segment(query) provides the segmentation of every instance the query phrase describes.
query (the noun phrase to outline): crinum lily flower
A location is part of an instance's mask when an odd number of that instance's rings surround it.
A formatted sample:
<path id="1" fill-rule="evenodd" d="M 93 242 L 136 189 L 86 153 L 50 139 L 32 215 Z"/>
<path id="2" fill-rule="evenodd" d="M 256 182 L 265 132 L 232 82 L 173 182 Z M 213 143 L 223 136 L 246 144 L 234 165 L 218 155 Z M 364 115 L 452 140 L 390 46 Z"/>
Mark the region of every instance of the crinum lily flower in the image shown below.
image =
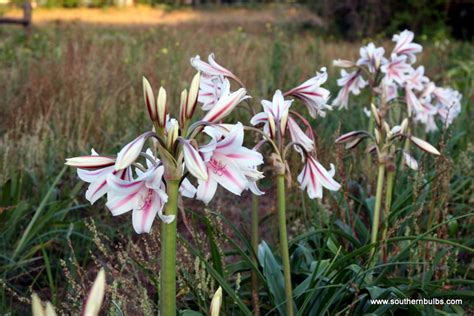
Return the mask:
<path id="1" fill-rule="evenodd" d="M 339 106 L 339 108 L 347 108 L 349 95 L 351 93 L 357 96 L 360 92 L 360 89 L 364 88 L 367 84 L 367 81 L 364 80 L 362 76 L 361 70 L 356 70 L 352 72 L 348 73 L 343 69 L 341 69 L 341 78 L 337 80 L 337 84 L 342 87 L 332 104 L 335 106 Z"/>
<path id="2" fill-rule="evenodd" d="M 90 156 L 85 156 L 67 159 L 66 165 L 78 167 L 77 172 L 78 176 L 81 180 L 90 184 L 86 192 L 85 197 L 92 205 L 99 199 L 106 194 L 109 190 L 106 179 L 109 174 L 113 174 L 125 180 L 130 179 L 130 169 L 124 169 L 117 171 L 115 169 L 115 157 L 100 156 L 93 148 Z"/>
<path id="3" fill-rule="evenodd" d="M 201 80 L 199 90 L 198 102 L 202 103 L 202 108 L 205 112 L 211 109 L 216 105 L 222 94 L 223 86 L 224 84 L 230 87 L 229 81 L 222 76 L 212 76 L 207 74 L 203 74 Z"/>
<path id="4" fill-rule="evenodd" d="M 214 195 L 218 184 L 234 194 L 239 195 L 246 189 L 251 187 L 248 178 L 249 176 L 255 178 L 251 182 L 255 182 L 260 176 L 255 167 L 263 163 L 263 158 L 261 154 L 243 146 L 244 133 L 242 123 L 237 123 L 229 132 L 229 133 L 221 138 L 216 137 L 221 133 L 218 130 L 206 129 L 212 138 L 210 143 L 200 148 L 200 153 L 204 160 L 208 177 L 204 180 L 198 178 L 197 198 L 208 204 Z"/>
<path id="5" fill-rule="evenodd" d="M 199 55 L 195 56 L 196 57 L 191 58 L 191 65 L 204 74 L 208 76 L 222 76 L 234 79 L 236 81 L 242 86 L 243 85 L 240 79 L 229 70 L 220 65 L 215 61 L 215 57 L 212 52 L 208 57 L 208 63 L 201 60 Z"/>
<path id="6" fill-rule="evenodd" d="M 284 96 L 293 96 L 301 100 L 308 108 L 310 114 L 314 119 L 317 114 L 324 117 L 325 115 L 325 110 L 330 110 L 333 108 L 327 104 L 330 94 L 330 92 L 326 89 L 320 86 L 327 81 L 327 74 L 326 69 L 324 66 L 319 73 L 298 86 L 284 93 Z"/>
<path id="7" fill-rule="evenodd" d="M 422 46 L 419 44 L 413 42 L 414 37 L 414 33 L 408 30 L 405 30 L 399 34 L 394 35 L 392 40 L 396 43 L 392 53 L 400 56 L 401 55 L 407 56 L 409 62 L 413 64 L 416 60 L 416 54 L 422 52 Z"/>
<path id="8" fill-rule="evenodd" d="M 375 73 L 379 69 L 381 65 L 386 63 L 387 61 L 383 56 L 385 52 L 384 47 L 375 47 L 374 43 L 370 43 L 366 46 L 360 48 L 360 56 L 361 56 L 357 62 L 357 65 L 360 66 L 366 65 L 370 73 Z"/>
<path id="9" fill-rule="evenodd" d="M 413 70 L 413 69 L 410 65 L 406 63 L 407 57 L 406 55 L 401 55 L 391 54 L 391 60 L 385 64 L 381 66 L 381 71 L 385 74 L 384 81 L 387 83 L 395 82 L 400 85 L 403 85 L 407 77 Z"/>
<path id="10" fill-rule="evenodd" d="M 125 181 L 113 175 L 107 175 L 107 182 L 110 188 L 107 205 L 114 216 L 117 216 L 133 210 L 132 215 L 132 221 L 134 229 L 138 234 L 150 232 L 153 221 L 157 214 L 164 223 L 169 223 L 174 220 L 174 216 L 164 215 L 162 210 L 168 198 L 162 178 L 164 171 L 164 167 L 156 165 L 144 172 L 138 169 L 136 170 L 138 177 L 131 181 Z"/>
<path id="11" fill-rule="evenodd" d="M 301 190 L 307 190 L 308 196 L 312 199 L 317 198 L 321 199 L 323 196 L 323 187 L 331 191 L 338 191 L 341 186 L 333 178 L 335 174 L 335 169 L 333 164 L 331 164 L 331 170 L 326 170 L 312 155 L 306 155 L 306 162 L 301 173 L 298 175 L 297 179 L 301 186 Z"/>

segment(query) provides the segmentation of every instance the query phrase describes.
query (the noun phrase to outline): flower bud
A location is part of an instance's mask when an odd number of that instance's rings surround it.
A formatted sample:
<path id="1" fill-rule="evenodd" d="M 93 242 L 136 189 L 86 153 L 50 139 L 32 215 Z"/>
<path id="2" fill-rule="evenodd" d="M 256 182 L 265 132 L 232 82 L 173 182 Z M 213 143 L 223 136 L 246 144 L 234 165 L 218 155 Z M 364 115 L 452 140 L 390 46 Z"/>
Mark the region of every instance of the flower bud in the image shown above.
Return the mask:
<path id="1" fill-rule="evenodd" d="M 178 122 L 174 119 L 171 119 L 169 123 L 170 124 L 167 130 L 167 148 L 170 149 L 177 139 L 179 135 L 179 126 Z"/>
<path id="2" fill-rule="evenodd" d="M 374 117 L 374 119 L 378 127 L 381 127 L 381 118 L 376 107 L 372 102 L 371 105 L 372 114 Z"/>
<path id="3" fill-rule="evenodd" d="M 375 135 L 375 139 L 377 144 L 380 144 L 381 140 L 381 136 L 379 130 L 377 129 L 374 130 Z"/>
<path id="4" fill-rule="evenodd" d="M 197 102 L 198 95 L 199 91 L 200 78 L 200 74 L 198 71 L 194 77 L 193 77 L 189 91 L 189 92 L 186 105 L 186 116 L 188 119 L 191 118 L 194 112 Z"/>
<path id="5" fill-rule="evenodd" d="M 185 121 L 186 123 L 186 108 L 187 98 L 188 94 L 186 89 L 185 89 L 181 92 L 180 105 L 180 112 L 179 116 L 180 124 L 184 124 Z"/>
<path id="6" fill-rule="evenodd" d="M 269 127 L 270 137 L 273 139 L 275 139 L 276 134 L 276 130 L 275 121 L 273 115 L 269 112 L 266 114 L 268 115 L 268 119 Z"/>
<path id="7" fill-rule="evenodd" d="M 151 86 L 148 80 L 144 77 L 143 78 L 143 92 L 145 101 L 150 118 L 153 121 L 155 121 L 157 117 L 156 114 L 155 101 L 153 91 Z"/>
<path id="8" fill-rule="evenodd" d="M 351 142 L 356 139 L 362 139 L 369 136 L 369 135 L 366 131 L 358 130 L 359 131 L 354 131 L 344 134 L 336 139 L 335 142 L 339 144 L 342 143 Z"/>
<path id="9" fill-rule="evenodd" d="M 160 87 L 157 99 L 156 106 L 156 110 L 157 122 L 159 127 L 164 128 L 166 124 L 167 107 L 166 103 L 167 99 L 166 90 L 162 87 Z"/>
<path id="10" fill-rule="evenodd" d="M 213 297 L 211 302 L 210 307 L 209 315 L 212 316 L 219 316 L 222 303 L 222 289 L 220 286 L 215 293 Z"/>
<path id="11" fill-rule="evenodd" d="M 289 112 L 288 111 L 284 111 L 286 112 L 282 114 L 280 121 L 280 131 L 282 136 L 286 135 L 285 134 L 286 129 L 288 121 Z"/>
<path id="12" fill-rule="evenodd" d="M 94 155 L 87 155 L 89 156 L 84 156 L 69 158 L 67 158 L 65 164 L 71 166 L 84 169 L 94 169 L 108 167 L 114 165 L 116 160 L 114 157 Z"/>
<path id="13" fill-rule="evenodd" d="M 33 293 L 31 297 L 32 303 L 32 315 L 35 316 L 46 316 L 42 303 L 40 299 L 36 293 Z"/>
<path id="14" fill-rule="evenodd" d="M 46 302 L 46 305 L 45 310 L 46 316 L 55 316 L 57 315 L 52 304 L 50 302 Z"/>
<path id="15" fill-rule="evenodd" d="M 425 151 L 431 154 L 438 155 L 440 155 L 440 152 L 433 146 L 427 142 L 419 138 L 413 136 L 409 136 L 409 138 L 416 146 Z"/>
<path id="16" fill-rule="evenodd" d="M 407 131 L 408 125 L 408 120 L 406 117 L 402 122 L 400 126 L 401 128 L 400 133 L 405 133 Z"/>
<path id="17" fill-rule="evenodd" d="M 390 135 L 391 134 L 391 130 L 389 125 L 384 119 L 383 121 L 383 126 L 387 135 Z"/>
<path id="18" fill-rule="evenodd" d="M 105 273 L 104 269 L 101 269 L 98 274 L 90 291 L 87 299 L 83 309 L 83 316 L 95 316 L 99 315 L 100 309 L 104 298 L 106 282 L 105 277 Z"/>
<path id="19" fill-rule="evenodd" d="M 347 68 L 354 67 L 355 65 L 355 63 L 351 61 L 347 60 L 337 59 L 338 60 L 333 60 L 333 65 L 336 67 L 343 68 Z"/>

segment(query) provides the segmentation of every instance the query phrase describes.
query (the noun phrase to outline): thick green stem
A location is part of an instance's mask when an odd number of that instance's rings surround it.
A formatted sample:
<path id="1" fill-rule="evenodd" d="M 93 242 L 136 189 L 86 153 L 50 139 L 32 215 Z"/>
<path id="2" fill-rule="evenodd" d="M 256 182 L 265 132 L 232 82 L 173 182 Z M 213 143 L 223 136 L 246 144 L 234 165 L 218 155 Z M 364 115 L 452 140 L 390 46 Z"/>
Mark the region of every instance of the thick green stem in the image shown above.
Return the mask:
<path id="1" fill-rule="evenodd" d="M 382 235 L 382 240 L 385 240 L 386 238 L 387 233 L 388 229 L 388 218 L 390 214 L 391 205 L 392 201 L 393 188 L 395 176 L 395 170 L 390 170 L 387 172 L 386 187 L 385 205 L 384 214 L 384 221 L 385 223 Z"/>
<path id="2" fill-rule="evenodd" d="M 165 212 L 166 215 L 172 215 L 176 216 L 175 220 L 169 224 L 161 223 L 161 262 L 160 285 L 160 315 L 165 316 L 176 316 L 176 248 L 177 226 L 177 208 L 179 185 L 179 180 L 167 180 L 167 188 L 168 200 Z"/>
<path id="3" fill-rule="evenodd" d="M 286 221 L 285 190 L 285 178 L 284 174 L 277 174 L 277 191 L 278 213 L 278 217 L 280 237 L 280 244 L 282 261 L 283 265 L 285 286 L 286 306 L 287 316 L 294 316 L 293 307 L 292 289 L 291 278 L 291 274 L 289 254 Z"/>
<path id="4" fill-rule="evenodd" d="M 252 259 L 255 265 L 258 267 L 257 258 L 259 239 L 259 199 L 257 195 L 253 194 L 252 196 L 251 225 L 251 243 L 253 250 L 254 254 L 252 255 Z M 256 272 L 253 269 L 251 273 L 252 295 L 252 299 L 254 315 L 256 316 L 260 315 L 259 303 L 258 288 L 258 280 Z"/>
<path id="5" fill-rule="evenodd" d="M 379 163 L 378 172 L 376 195 L 375 205 L 373 217 L 372 224 L 371 243 L 373 244 L 377 242 L 379 226 L 380 221 L 381 205 L 382 198 L 383 192 L 383 187 L 385 168 L 384 164 Z M 372 258 L 376 249 L 372 247 L 371 253 Z M 371 259 L 374 261 L 371 263 L 375 263 L 374 259 Z"/>
<path id="6" fill-rule="evenodd" d="M 384 224 L 382 234 L 382 241 L 385 241 L 387 236 L 388 228 L 389 224 L 388 220 L 390 213 L 392 200 L 393 188 L 395 176 L 395 172 L 394 168 L 387 171 L 386 188 L 385 202 L 384 217 Z M 386 256 L 387 244 L 383 243 L 383 256 L 385 262 Z"/>

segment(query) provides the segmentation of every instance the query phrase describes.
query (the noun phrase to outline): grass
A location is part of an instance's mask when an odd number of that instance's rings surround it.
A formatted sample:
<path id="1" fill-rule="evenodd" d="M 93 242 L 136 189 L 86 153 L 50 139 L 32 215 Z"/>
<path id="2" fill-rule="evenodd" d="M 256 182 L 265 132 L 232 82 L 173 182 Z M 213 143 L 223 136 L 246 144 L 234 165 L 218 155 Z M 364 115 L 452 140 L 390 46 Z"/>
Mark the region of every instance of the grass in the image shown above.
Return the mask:
<path id="1" fill-rule="evenodd" d="M 269 99 L 277 88 L 288 89 L 327 65 L 329 73 L 328 88 L 335 94 L 337 73 L 330 63 L 337 58 L 355 59 L 362 43 L 337 40 L 310 29 L 296 19 L 281 21 L 269 12 L 270 19 L 236 19 L 209 21 L 217 12 L 205 12 L 200 19 L 177 25 L 98 25 L 75 22 L 42 23 L 27 34 L 16 28 L 0 28 L 0 88 L 2 114 L 0 121 L 0 276 L 4 285 L 0 293 L 0 313 L 24 314 L 29 308 L 28 298 L 32 289 L 69 314 L 79 310 L 85 293 L 99 266 L 107 266 L 109 290 L 105 307 L 110 314 L 156 311 L 159 243 L 158 228 L 148 237 L 133 234 L 128 216 L 113 218 L 102 204 L 89 207 L 83 197 L 84 191 L 73 170 L 62 168 L 64 158 L 87 153 L 92 147 L 101 153 L 114 153 L 122 145 L 149 127 L 142 99 L 141 76 L 146 75 L 154 86 L 163 85 L 172 99 L 170 109 L 177 115 L 179 93 L 194 75 L 188 58 L 215 52 L 217 60 L 239 75 L 257 102 L 259 95 Z M 293 184 L 288 196 L 290 246 L 295 300 L 300 315 L 349 314 L 406 312 L 431 315 L 435 312 L 431 306 L 371 306 L 367 299 L 377 297 L 464 297 L 464 309 L 468 314 L 473 272 L 469 265 L 473 254 L 472 221 L 472 180 L 474 147 L 472 142 L 473 43 L 425 41 L 422 61 L 429 77 L 441 85 L 451 85 L 463 93 L 463 112 L 448 131 L 427 135 L 430 142 L 443 148 L 443 159 L 423 158 L 419 175 L 404 171 L 397 174 L 390 223 L 388 261 L 369 268 L 370 215 L 373 210 L 373 175 L 363 169 L 363 152 L 346 152 L 334 146 L 333 141 L 340 133 L 367 126 L 362 109 L 368 97 L 354 98 L 349 110 L 329 112 L 327 118 L 312 121 L 318 138 L 318 154 L 324 165 L 334 161 L 345 189 L 335 194 L 326 194 L 322 201 L 307 200 Z M 222 193 L 206 212 L 198 202 L 185 202 L 191 229 L 181 226 L 178 295 L 179 307 L 189 315 L 195 309 L 206 315 L 211 296 L 220 284 L 224 290 L 226 314 L 248 314 L 251 307 L 250 270 L 255 271 L 259 279 L 262 315 L 276 313 L 282 305 L 281 268 L 273 229 L 276 218 L 272 195 L 275 186 L 265 179 L 262 186 L 269 192 L 260 200 L 262 237 L 267 243 L 260 246 L 258 256 L 263 266 L 254 266 L 248 230 L 250 218 L 250 195 L 238 202 Z M 461 307 L 443 306 L 444 313 L 459 313 Z M 138 307 L 132 304 L 137 297 L 142 298 Z M 235 118 L 247 119 L 242 110 Z M 299 157 L 293 156 L 292 163 L 298 164 Z M 428 227 L 430 212 L 434 225 Z"/>

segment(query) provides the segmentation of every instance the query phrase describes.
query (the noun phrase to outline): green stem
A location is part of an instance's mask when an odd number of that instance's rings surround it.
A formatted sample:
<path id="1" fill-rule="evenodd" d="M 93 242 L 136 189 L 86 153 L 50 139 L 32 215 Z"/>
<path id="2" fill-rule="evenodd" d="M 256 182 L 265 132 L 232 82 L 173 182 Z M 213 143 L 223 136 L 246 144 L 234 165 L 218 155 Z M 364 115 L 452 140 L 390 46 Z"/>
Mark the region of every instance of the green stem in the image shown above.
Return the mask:
<path id="1" fill-rule="evenodd" d="M 259 239 L 259 199 L 257 195 L 253 194 L 252 196 L 251 225 L 251 243 L 253 250 L 252 260 L 257 267 L 258 265 L 257 258 Z M 252 269 L 251 273 L 252 295 L 252 299 L 254 315 L 256 316 L 260 315 L 259 303 L 258 288 L 258 277 L 256 272 Z"/>
<path id="2" fill-rule="evenodd" d="M 378 173 L 375 205 L 372 224 L 371 242 L 372 244 L 377 242 L 378 236 L 379 225 L 380 221 L 381 205 L 383 190 L 383 185 L 385 170 L 385 165 L 380 163 L 379 162 Z M 371 251 L 371 257 L 373 257 L 376 247 L 373 247 Z M 375 263 L 374 259 L 371 259 L 374 261 L 371 263 Z"/>
<path id="3" fill-rule="evenodd" d="M 177 226 L 177 206 L 179 187 L 179 180 L 168 180 L 167 185 L 168 203 L 167 201 L 165 214 L 176 216 L 175 220 L 169 224 L 161 223 L 161 262 L 160 285 L 160 315 L 167 316 L 176 316 L 176 248 Z"/>
<path id="4" fill-rule="evenodd" d="M 373 133 L 375 122 L 375 120 L 374 115 L 371 110 L 370 113 L 369 124 L 367 132 L 371 134 L 372 133 Z M 367 152 L 366 159 L 367 170 L 371 170 L 372 168 L 372 154 L 369 152 Z M 369 109 L 371 109 L 372 99 L 373 101 L 373 96 L 371 93 L 369 101 Z"/>
<path id="5" fill-rule="evenodd" d="M 294 316 L 293 309 L 292 286 L 291 281 L 291 274 L 289 254 L 286 221 L 285 191 L 285 178 L 284 174 L 277 174 L 277 191 L 278 213 L 279 230 L 280 234 L 280 240 L 281 254 L 283 266 L 285 287 L 286 305 L 287 316 Z"/>
<path id="6" fill-rule="evenodd" d="M 382 241 L 385 241 L 387 236 L 388 228 L 389 223 L 388 220 L 390 214 L 392 199 L 393 192 L 393 188 L 395 176 L 395 170 L 388 170 L 387 174 L 386 185 L 385 207 L 384 212 L 384 225 L 382 235 Z M 383 244 L 384 253 L 383 255 L 385 261 L 386 253 L 386 244 Z"/>

